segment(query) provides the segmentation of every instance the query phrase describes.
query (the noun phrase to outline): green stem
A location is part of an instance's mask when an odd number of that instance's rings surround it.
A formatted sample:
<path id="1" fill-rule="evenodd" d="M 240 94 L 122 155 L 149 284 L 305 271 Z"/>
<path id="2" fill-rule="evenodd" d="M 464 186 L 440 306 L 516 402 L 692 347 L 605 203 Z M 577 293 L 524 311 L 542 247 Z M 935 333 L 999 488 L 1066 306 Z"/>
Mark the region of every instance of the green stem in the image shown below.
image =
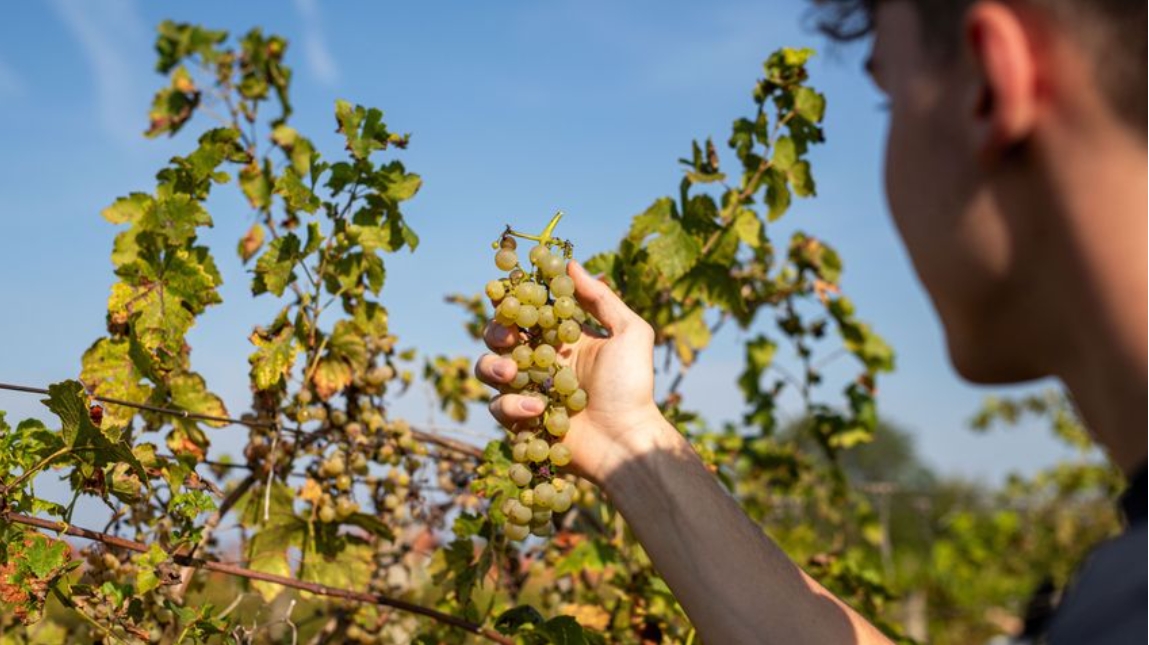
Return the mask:
<path id="1" fill-rule="evenodd" d="M 541 234 L 537 236 L 519 232 L 514 230 L 509 230 L 508 234 L 524 239 L 538 242 L 545 245 L 551 238 L 554 230 L 564 214 L 562 211 L 558 211 L 552 218 Z"/>
<path id="2" fill-rule="evenodd" d="M 57 458 L 66 454 L 72 450 L 71 447 L 64 447 L 41 460 L 40 462 L 24 472 L 15 480 L 11 484 L 6 487 L 10 489 L 19 487 L 25 481 L 30 477 L 45 467 L 51 462 Z"/>

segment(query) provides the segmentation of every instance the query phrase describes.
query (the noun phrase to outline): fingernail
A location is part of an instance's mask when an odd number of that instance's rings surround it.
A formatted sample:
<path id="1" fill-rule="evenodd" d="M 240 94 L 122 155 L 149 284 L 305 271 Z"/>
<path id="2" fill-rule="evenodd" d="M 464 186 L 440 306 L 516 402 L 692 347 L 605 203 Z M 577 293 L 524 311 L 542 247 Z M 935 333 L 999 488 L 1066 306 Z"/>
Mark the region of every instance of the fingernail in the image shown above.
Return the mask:
<path id="1" fill-rule="evenodd" d="M 528 397 L 523 400 L 520 405 L 521 408 L 524 412 L 532 414 L 537 414 L 542 412 L 544 407 L 542 402 L 532 397 Z"/>

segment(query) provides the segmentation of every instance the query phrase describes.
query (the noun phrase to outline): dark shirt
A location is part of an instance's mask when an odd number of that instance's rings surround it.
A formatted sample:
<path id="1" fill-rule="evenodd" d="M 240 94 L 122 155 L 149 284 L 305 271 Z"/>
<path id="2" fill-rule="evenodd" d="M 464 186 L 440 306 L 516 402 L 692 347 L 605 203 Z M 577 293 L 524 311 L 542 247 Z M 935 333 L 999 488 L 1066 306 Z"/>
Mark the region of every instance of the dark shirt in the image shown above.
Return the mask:
<path id="1" fill-rule="evenodd" d="M 1081 568 L 1057 610 L 1050 629 L 1048 642 L 1052 645 L 1085 644 L 1107 645 L 1142 644 L 1147 642 L 1147 535 L 1146 508 L 1146 470 L 1144 464 L 1131 479 L 1130 484 L 1120 501 L 1127 528 L 1120 536 L 1103 543 L 1092 552 Z"/>

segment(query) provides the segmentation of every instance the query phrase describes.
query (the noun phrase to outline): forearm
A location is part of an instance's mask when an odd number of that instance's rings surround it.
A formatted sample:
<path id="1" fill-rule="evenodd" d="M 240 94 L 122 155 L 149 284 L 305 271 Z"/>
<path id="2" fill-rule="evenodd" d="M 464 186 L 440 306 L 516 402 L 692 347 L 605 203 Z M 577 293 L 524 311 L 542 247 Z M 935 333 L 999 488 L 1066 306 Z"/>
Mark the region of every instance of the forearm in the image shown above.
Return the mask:
<path id="1" fill-rule="evenodd" d="M 621 447 L 602 484 L 630 526 L 683 607 L 705 642 L 718 644 L 765 643 L 856 643 L 860 645 L 889 642 L 880 632 L 801 571 L 743 512 L 712 476 L 683 437 L 665 422 L 653 421 L 658 430 L 630 433 L 635 445 Z"/>

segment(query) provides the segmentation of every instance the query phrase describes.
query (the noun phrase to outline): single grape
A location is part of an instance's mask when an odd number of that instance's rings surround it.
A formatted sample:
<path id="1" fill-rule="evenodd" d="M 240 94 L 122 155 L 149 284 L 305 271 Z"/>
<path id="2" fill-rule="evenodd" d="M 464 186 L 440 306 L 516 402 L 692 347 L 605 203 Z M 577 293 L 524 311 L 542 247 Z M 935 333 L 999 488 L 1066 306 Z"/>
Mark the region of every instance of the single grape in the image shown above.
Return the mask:
<path id="1" fill-rule="evenodd" d="M 554 311 L 557 317 L 561 319 L 567 319 L 572 316 L 576 308 L 576 304 L 570 296 L 563 296 L 556 298 L 553 307 Z"/>
<path id="2" fill-rule="evenodd" d="M 551 377 L 551 372 L 549 369 L 541 368 L 532 368 L 528 370 L 529 377 L 532 382 L 537 384 L 541 384 Z"/>
<path id="3" fill-rule="evenodd" d="M 540 438 L 538 439 L 532 439 L 527 446 L 526 453 L 529 460 L 533 462 L 541 462 L 547 460 L 549 453 L 549 445 L 546 440 Z"/>
<path id="4" fill-rule="evenodd" d="M 556 493 L 554 486 L 550 483 L 544 482 L 534 487 L 534 494 L 535 508 L 541 509 L 545 509 L 550 507 Z"/>
<path id="5" fill-rule="evenodd" d="M 336 518 L 336 509 L 329 504 L 323 504 L 318 511 L 318 517 L 321 522 L 326 523 L 333 522 Z"/>
<path id="6" fill-rule="evenodd" d="M 531 305 L 522 305 L 519 310 L 515 320 L 518 326 L 524 328 L 532 328 L 537 322 L 539 317 L 537 308 Z"/>
<path id="7" fill-rule="evenodd" d="M 520 390 L 527 386 L 530 381 L 530 376 L 528 372 L 520 370 L 516 374 L 510 383 L 510 387 L 517 390 Z"/>
<path id="8" fill-rule="evenodd" d="M 554 527 L 549 521 L 548 522 L 530 527 L 530 534 L 540 537 L 548 537 L 554 534 Z"/>
<path id="9" fill-rule="evenodd" d="M 537 267 L 540 266 L 543 257 L 550 254 L 549 249 L 545 246 L 540 244 L 533 247 L 529 252 L 528 256 L 531 263 Z"/>
<path id="10" fill-rule="evenodd" d="M 548 368 L 555 363 L 557 353 L 555 348 L 549 345 L 543 344 L 535 348 L 533 352 L 533 361 L 535 366 L 542 368 Z"/>
<path id="11" fill-rule="evenodd" d="M 513 249 L 502 248 L 496 254 L 495 261 L 496 265 L 500 270 L 509 271 L 513 269 L 518 263 L 517 253 Z"/>
<path id="12" fill-rule="evenodd" d="M 533 511 L 530 523 L 531 527 L 540 526 L 549 523 L 553 516 L 553 511 L 549 508 L 544 508 L 537 505 L 536 506 Z"/>
<path id="13" fill-rule="evenodd" d="M 524 443 L 528 442 L 536 436 L 533 432 L 525 431 L 521 431 L 516 434 L 515 439 L 514 439 L 516 443 Z"/>
<path id="14" fill-rule="evenodd" d="M 515 362 L 517 366 L 520 370 L 525 370 L 531 367 L 533 359 L 533 353 L 531 348 L 526 345 L 519 345 L 514 348 L 511 353 L 511 357 Z"/>
<path id="15" fill-rule="evenodd" d="M 557 443 L 551 446 L 550 451 L 549 458 L 552 464 L 559 467 L 565 466 L 569 464 L 572 457 L 570 449 L 565 444 Z"/>
<path id="16" fill-rule="evenodd" d="M 506 294 L 506 290 L 502 281 L 498 280 L 493 280 L 488 282 L 485 289 L 486 295 L 493 301 L 499 301 L 503 299 Z"/>
<path id="17" fill-rule="evenodd" d="M 545 423 L 546 429 L 550 435 L 561 438 L 566 434 L 569 429 L 569 418 L 566 412 L 560 409 L 556 409 L 548 414 Z"/>
<path id="18" fill-rule="evenodd" d="M 585 311 L 581 308 L 576 305 L 576 306 L 572 315 L 572 319 L 576 321 L 581 325 L 587 321 L 587 315 Z"/>
<path id="19" fill-rule="evenodd" d="M 566 320 L 561 323 L 557 329 L 558 338 L 562 343 L 569 344 L 577 342 L 581 335 L 581 329 L 578 322 L 571 320 Z"/>
<path id="20" fill-rule="evenodd" d="M 568 488 L 568 489 L 557 492 L 551 504 L 553 512 L 560 513 L 567 511 L 572 506 L 574 490 Z"/>
<path id="21" fill-rule="evenodd" d="M 531 533 L 531 529 L 529 526 L 521 524 L 509 524 L 504 525 L 504 532 L 507 537 L 512 540 L 519 541 L 523 540 Z"/>
<path id="22" fill-rule="evenodd" d="M 587 402 L 587 395 L 585 391 L 580 388 L 568 396 L 565 403 L 570 412 L 578 412 L 586 408 Z"/>
<path id="23" fill-rule="evenodd" d="M 522 464 L 516 463 L 510 466 L 508 470 L 508 476 L 515 485 L 521 488 L 527 486 L 530 482 L 532 478 L 532 474 L 528 468 Z"/>
<path id="24" fill-rule="evenodd" d="M 514 321 L 521 307 L 521 302 L 513 296 L 506 296 L 497 308 L 497 315 Z"/>
<path id="25" fill-rule="evenodd" d="M 547 287 L 540 284 L 535 284 L 531 288 L 531 304 L 536 307 L 540 307 L 547 304 Z"/>
<path id="26" fill-rule="evenodd" d="M 538 326 L 544 330 L 550 329 L 554 327 L 558 324 L 558 320 L 551 305 L 543 305 L 538 308 Z"/>
<path id="27" fill-rule="evenodd" d="M 344 519 L 359 511 L 359 504 L 348 497 L 340 496 L 336 502 L 336 514 L 339 519 Z"/>
<path id="28" fill-rule="evenodd" d="M 504 511 L 511 522 L 522 525 L 528 524 L 532 520 L 533 512 L 531 508 L 524 505 L 515 499 L 508 499 Z"/>
<path id="29" fill-rule="evenodd" d="M 554 254 L 549 254 L 541 259 L 542 263 L 539 267 L 546 278 L 553 278 L 565 272 L 566 261 L 561 257 Z"/>
<path id="30" fill-rule="evenodd" d="M 552 327 L 544 330 L 541 336 L 541 339 L 546 345 L 557 346 L 561 344 L 557 328 Z"/>
<path id="31" fill-rule="evenodd" d="M 533 489 L 527 488 L 528 489 L 521 490 L 518 498 L 520 503 L 528 507 L 533 507 L 534 503 L 534 493 Z"/>
<path id="32" fill-rule="evenodd" d="M 529 460 L 527 454 L 528 444 L 523 442 L 515 443 L 512 448 L 512 458 L 514 462 L 521 463 L 527 462 Z"/>
<path id="33" fill-rule="evenodd" d="M 550 280 L 550 290 L 552 295 L 557 298 L 562 297 L 570 297 L 574 295 L 574 282 L 569 276 L 561 274 Z"/>
<path id="34" fill-rule="evenodd" d="M 500 241 L 500 248 L 514 250 L 517 248 L 517 242 L 512 236 L 508 235 L 504 235 Z"/>
<path id="35" fill-rule="evenodd" d="M 565 396 L 571 394 L 578 389 L 577 375 L 568 367 L 561 367 L 554 376 L 553 382 L 554 388 L 560 394 Z"/>
<path id="36" fill-rule="evenodd" d="M 524 279 L 525 275 L 524 271 L 518 268 L 514 268 L 508 275 L 508 278 L 512 285 L 516 285 Z"/>

